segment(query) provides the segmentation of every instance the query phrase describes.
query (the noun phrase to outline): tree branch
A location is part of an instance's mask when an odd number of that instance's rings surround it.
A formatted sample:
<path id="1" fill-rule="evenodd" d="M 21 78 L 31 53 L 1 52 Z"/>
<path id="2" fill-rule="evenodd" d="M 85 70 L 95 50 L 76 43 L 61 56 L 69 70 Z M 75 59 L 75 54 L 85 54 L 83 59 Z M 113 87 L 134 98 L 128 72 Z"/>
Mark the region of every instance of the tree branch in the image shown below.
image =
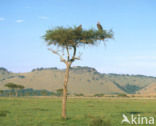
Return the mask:
<path id="1" fill-rule="evenodd" d="M 72 59 L 73 58 L 74 58 L 76 54 L 76 46 L 73 46 L 74 50 Z"/>
<path id="2" fill-rule="evenodd" d="M 69 60 L 72 62 L 76 60 L 80 60 L 80 57 L 76 57 L 76 46 L 73 46 L 74 51 L 73 49 L 73 55 L 71 59 Z"/>
<path id="3" fill-rule="evenodd" d="M 66 65 L 67 63 L 67 61 L 62 57 L 63 56 L 59 54 L 58 51 L 53 50 L 50 48 L 47 49 L 56 55 L 58 55 L 60 57 L 60 61 L 65 63 Z"/>
<path id="4" fill-rule="evenodd" d="M 67 54 L 67 59 L 69 62 L 70 56 L 68 46 L 66 46 Z"/>

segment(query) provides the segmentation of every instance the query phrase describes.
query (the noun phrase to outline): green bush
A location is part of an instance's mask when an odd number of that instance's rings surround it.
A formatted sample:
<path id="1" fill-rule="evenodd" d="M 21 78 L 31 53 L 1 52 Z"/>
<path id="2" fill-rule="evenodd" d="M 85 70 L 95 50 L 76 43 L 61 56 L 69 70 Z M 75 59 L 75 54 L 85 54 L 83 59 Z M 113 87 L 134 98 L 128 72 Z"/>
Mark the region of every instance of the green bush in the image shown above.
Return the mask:
<path id="1" fill-rule="evenodd" d="M 98 97 L 103 97 L 105 95 L 101 93 L 102 94 L 96 94 L 93 96 Z"/>
<path id="2" fill-rule="evenodd" d="M 89 124 L 89 126 L 111 126 L 111 122 L 108 120 L 104 120 L 98 117 L 93 119 L 92 119 Z"/>
<path id="3" fill-rule="evenodd" d="M 57 89 L 56 92 L 56 96 L 63 96 L 63 89 Z"/>
<path id="4" fill-rule="evenodd" d="M 75 94 L 77 93 L 73 94 L 76 96 L 83 96 L 85 95 L 81 93 L 79 94 Z"/>
<path id="5" fill-rule="evenodd" d="M 127 97 L 127 95 L 123 93 L 118 94 L 119 97 Z"/>

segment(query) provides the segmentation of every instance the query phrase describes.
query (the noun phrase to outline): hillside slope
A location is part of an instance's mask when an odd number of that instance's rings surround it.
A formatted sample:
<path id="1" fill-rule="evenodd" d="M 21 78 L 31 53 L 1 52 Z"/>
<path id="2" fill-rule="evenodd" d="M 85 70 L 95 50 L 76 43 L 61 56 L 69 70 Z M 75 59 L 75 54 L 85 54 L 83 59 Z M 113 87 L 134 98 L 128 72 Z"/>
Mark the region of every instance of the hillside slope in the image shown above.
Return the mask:
<path id="1" fill-rule="evenodd" d="M 155 82 L 151 84 L 143 89 L 137 92 L 140 94 L 147 94 L 151 95 L 156 94 L 156 83 Z"/>
<path id="2" fill-rule="evenodd" d="M 87 95 L 91 95 L 101 93 L 107 94 L 126 93 L 134 93 L 146 87 L 152 83 L 156 82 L 156 78 L 139 75 L 129 75 L 109 74 L 102 74 L 98 72 L 93 68 L 87 67 L 75 67 L 71 69 L 70 74 L 70 78 L 68 86 L 68 90 L 70 94 L 78 93 L 82 93 Z M 27 88 L 42 89 L 46 89 L 51 91 L 55 91 L 63 87 L 64 74 L 64 70 L 62 70 L 55 68 L 49 68 L 43 69 L 45 68 L 35 69 L 31 71 L 33 72 L 23 73 L 13 73 L 9 72 L 5 69 L 0 68 L 0 89 L 7 89 L 4 85 L 8 82 L 12 82 L 23 85 Z"/>

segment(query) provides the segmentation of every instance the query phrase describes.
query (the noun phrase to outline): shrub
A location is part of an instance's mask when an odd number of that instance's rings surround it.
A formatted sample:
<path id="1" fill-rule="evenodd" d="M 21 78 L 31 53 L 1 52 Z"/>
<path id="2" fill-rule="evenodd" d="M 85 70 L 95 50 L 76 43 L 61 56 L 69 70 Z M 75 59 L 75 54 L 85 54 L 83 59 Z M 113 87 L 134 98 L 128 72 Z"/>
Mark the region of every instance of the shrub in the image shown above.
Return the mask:
<path id="1" fill-rule="evenodd" d="M 105 95 L 101 93 L 102 94 L 96 94 L 93 96 L 99 97 L 103 97 Z"/>
<path id="2" fill-rule="evenodd" d="M 111 122 L 108 120 L 104 120 L 98 117 L 93 119 L 92 119 L 90 123 L 89 122 L 89 126 L 111 126 Z"/>
<path id="3" fill-rule="evenodd" d="M 88 80 L 88 82 L 91 82 L 91 80 Z"/>
<path id="4" fill-rule="evenodd" d="M 22 75 L 21 75 L 17 76 L 22 79 L 26 77 Z"/>
<path id="5" fill-rule="evenodd" d="M 63 96 L 63 89 L 61 88 L 62 89 L 57 89 L 56 92 L 56 96 Z"/>
<path id="6" fill-rule="evenodd" d="M 1 95 L 5 92 L 3 90 L 0 90 L 0 95 Z"/>
<path id="7" fill-rule="evenodd" d="M 119 97 L 127 97 L 127 95 L 123 93 L 118 94 Z"/>
<path id="8" fill-rule="evenodd" d="M 81 93 L 79 94 L 73 94 L 76 96 L 83 96 L 85 95 Z"/>
<path id="9" fill-rule="evenodd" d="M 48 96 L 48 91 L 46 90 L 41 90 L 40 93 L 42 96 Z"/>

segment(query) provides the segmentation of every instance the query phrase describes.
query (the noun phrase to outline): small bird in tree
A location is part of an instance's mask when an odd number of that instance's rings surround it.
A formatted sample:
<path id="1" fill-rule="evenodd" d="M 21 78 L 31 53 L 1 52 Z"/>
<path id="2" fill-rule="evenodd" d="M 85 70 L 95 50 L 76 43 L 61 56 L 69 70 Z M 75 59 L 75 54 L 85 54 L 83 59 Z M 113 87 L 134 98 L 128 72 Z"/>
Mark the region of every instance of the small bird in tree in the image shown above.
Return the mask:
<path id="1" fill-rule="evenodd" d="M 78 31 L 82 31 L 82 25 L 80 24 L 77 28 Z"/>
<path id="2" fill-rule="evenodd" d="M 101 26 L 100 22 L 97 22 L 97 27 L 99 31 L 102 31 L 103 29 L 102 24 Z"/>

